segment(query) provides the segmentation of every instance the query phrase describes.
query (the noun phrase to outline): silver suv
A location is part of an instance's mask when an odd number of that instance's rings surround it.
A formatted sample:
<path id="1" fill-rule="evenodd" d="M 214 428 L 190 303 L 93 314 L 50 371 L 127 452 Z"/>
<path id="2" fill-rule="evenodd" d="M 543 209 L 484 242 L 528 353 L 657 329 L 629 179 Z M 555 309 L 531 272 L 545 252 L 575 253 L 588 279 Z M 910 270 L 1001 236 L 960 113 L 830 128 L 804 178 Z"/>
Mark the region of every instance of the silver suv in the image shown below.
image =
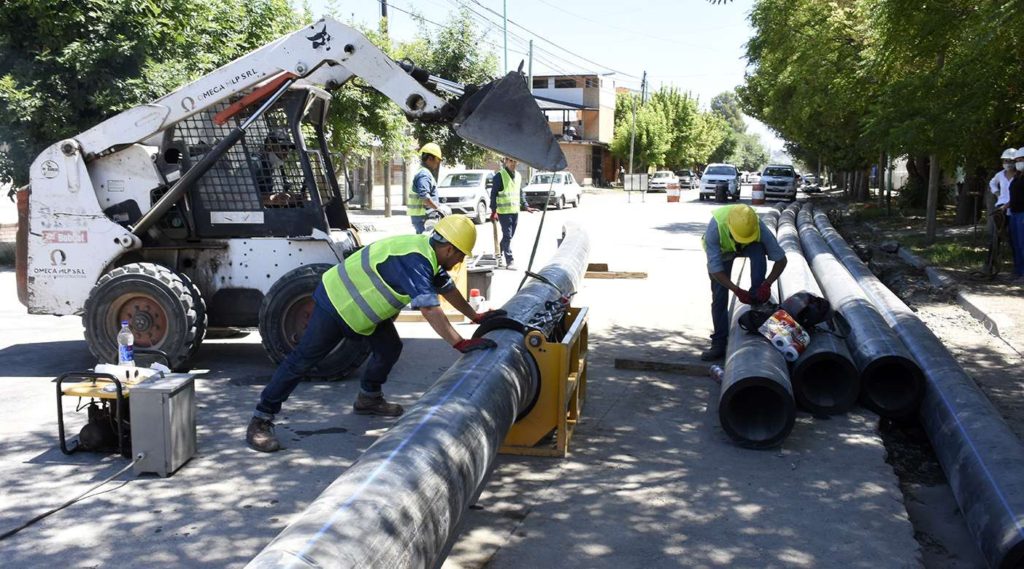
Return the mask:
<path id="1" fill-rule="evenodd" d="M 766 198 L 786 199 L 791 201 L 796 199 L 797 189 L 797 175 L 793 165 L 767 165 L 762 172 L 761 182 L 764 186 Z"/>
<path id="2" fill-rule="evenodd" d="M 740 197 L 740 173 L 734 165 L 714 163 L 707 166 L 700 180 L 699 200 L 714 199 L 717 184 L 723 183 L 727 184 L 725 199 L 738 201 Z"/>

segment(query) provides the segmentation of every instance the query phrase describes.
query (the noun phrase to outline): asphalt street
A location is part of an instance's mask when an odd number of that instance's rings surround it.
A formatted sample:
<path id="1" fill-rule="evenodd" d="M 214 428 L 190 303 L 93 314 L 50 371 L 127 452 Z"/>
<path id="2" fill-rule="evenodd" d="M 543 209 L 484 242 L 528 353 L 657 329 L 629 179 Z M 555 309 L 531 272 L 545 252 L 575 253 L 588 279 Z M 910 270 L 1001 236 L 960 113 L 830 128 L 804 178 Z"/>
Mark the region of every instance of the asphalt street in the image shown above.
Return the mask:
<path id="1" fill-rule="evenodd" d="M 591 307 L 589 396 L 568 459 L 502 457 L 477 504 L 470 511 L 445 566 L 504 568 L 547 567 L 918 567 L 922 558 L 899 488 L 877 431 L 877 417 L 862 409 L 826 420 L 800 414 L 791 436 L 780 449 L 747 451 L 732 445 L 717 422 L 718 386 L 707 377 L 615 370 L 615 357 L 673 361 L 696 358 L 710 334 L 710 292 L 700 238 L 715 204 L 697 201 L 696 191 L 687 191 L 681 203 L 666 203 L 665 194 L 638 195 L 610 192 L 584 194 L 580 209 L 547 212 L 534 266 L 539 268 L 554 250 L 563 222 L 571 220 L 587 229 L 592 243 L 591 263 L 607 263 L 612 271 L 647 271 L 643 280 L 586 280 L 573 304 Z M 286 404 L 277 428 L 287 450 L 264 456 L 245 447 L 244 428 L 259 391 L 274 370 L 255 332 L 206 341 L 196 360 L 200 454 L 170 478 L 129 477 L 0 543 L 3 567 L 239 567 L 246 563 L 392 424 L 393 420 L 353 415 L 356 381 L 303 383 Z M 13 271 L 0 272 L 0 527 L 0 532 L 57 504 L 125 465 L 121 458 L 84 453 L 66 456 L 57 449 L 54 376 L 93 365 L 77 317 L 28 316 L 16 299 Z M 406 347 L 385 388 L 388 396 L 409 407 L 458 356 L 423 323 L 399 323 Z M 542 215 L 523 213 L 514 246 L 519 270 L 495 273 L 491 305 L 500 305 L 519 286 Z M 380 220 L 366 240 L 409 229 L 404 219 Z M 476 252 L 491 252 L 490 225 L 483 225 Z M 468 337 L 474 326 L 459 323 L 459 332 Z"/>

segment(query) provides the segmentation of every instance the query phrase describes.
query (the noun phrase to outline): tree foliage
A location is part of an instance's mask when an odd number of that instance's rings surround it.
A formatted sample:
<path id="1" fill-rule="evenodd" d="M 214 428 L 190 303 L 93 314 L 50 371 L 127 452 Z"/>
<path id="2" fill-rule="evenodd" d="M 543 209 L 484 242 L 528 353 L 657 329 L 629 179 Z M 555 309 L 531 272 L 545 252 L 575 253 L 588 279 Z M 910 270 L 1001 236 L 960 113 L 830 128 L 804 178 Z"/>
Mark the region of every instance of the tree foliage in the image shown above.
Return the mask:
<path id="1" fill-rule="evenodd" d="M 63 138 L 70 137 L 127 108 L 153 100 L 300 25 L 287 0 L 211 0 L 199 3 L 180 0 L 7 0 L 0 4 L 0 180 L 12 180 L 18 184 L 27 182 L 29 164 L 43 148 Z"/>
<path id="2" fill-rule="evenodd" d="M 637 94 L 619 94 L 616 99 L 615 120 L 615 133 L 611 147 L 613 154 L 628 162 L 633 121 L 632 110 L 634 101 L 637 105 L 636 120 L 636 139 L 634 143 L 635 163 L 642 169 L 652 166 L 673 169 L 689 168 L 706 162 L 712 150 L 718 146 L 725 135 L 727 128 L 724 120 L 700 110 L 698 100 L 689 94 L 670 87 L 664 87 L 651 95 L 647 102 L 641 103 Z"/>

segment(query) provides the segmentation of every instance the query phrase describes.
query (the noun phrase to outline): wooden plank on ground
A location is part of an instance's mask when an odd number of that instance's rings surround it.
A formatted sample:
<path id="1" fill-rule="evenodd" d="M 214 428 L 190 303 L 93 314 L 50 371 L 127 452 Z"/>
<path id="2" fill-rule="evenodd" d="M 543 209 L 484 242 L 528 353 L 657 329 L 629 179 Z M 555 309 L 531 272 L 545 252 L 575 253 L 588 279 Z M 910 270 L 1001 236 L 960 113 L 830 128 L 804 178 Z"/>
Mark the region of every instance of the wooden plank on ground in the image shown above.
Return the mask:
<path id="1" fill-rule="evenodd" d="M 427 322 L 420 311 L 416 310 L 414 311 L 402 311 L 398 316 L 396 320 L 398 322 Z M 449 322 L 459 323 L 466 320 L 465 316 L 460 313 L 444 311 Z"/>
<path id="2" fill-rule="evenodd" d="M 647 279 L 647 272 L 610 271 L 587 271 L 585 274 L 585 278 L 592 279 Z"/>
<path id="3" fill-rule="evenodd" d="M 600 271 L 607 272 L 609 269 L 608 264 L 604 263 L 590 263 L 587 267 L 587 271 Z"/>
<path id="4" fill-rule="evenodd" d="M 617 358 L 613 361 L 615 369 L 665 372 L 691 376 L 708 376 L 710 363 L 694 361 L 679 360 L 675 361 L 662 361 L 644 360 L 628 358 Z"/>

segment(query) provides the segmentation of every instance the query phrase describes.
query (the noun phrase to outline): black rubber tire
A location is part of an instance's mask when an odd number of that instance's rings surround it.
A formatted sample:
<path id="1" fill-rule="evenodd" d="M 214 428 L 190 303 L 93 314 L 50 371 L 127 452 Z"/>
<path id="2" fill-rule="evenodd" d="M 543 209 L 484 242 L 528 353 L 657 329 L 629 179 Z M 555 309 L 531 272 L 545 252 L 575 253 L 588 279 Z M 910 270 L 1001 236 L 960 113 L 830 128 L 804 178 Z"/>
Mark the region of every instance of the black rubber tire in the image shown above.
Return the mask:
<path id="1" fill-rule="evenodd" d="M 191 296 L 193 309 L 196 314 L 196 332 L 190 355 L 190 359 L 197 353 L 205 338 L 208 330 L 208 314 L 205 300 L 198 288 L 190 278 L 185 273 L 177 273 L 185 284 Z"/>
<path id="2" fill-rule="evenodd" d="M 704 201 L 705 199 L 705 198 L 704 194 L 700 193 L 699 194 L 699 201 Z"/>
<path id="3" fill-rule="evenodd" d="M 301 337 L 301 333 L 290 336 L 285 329 L 287 312 L 296 309 L 295 304 L 299 302 L 311 302 L 311 296 L 320 283 L 324 272 L 334 266 L 326 264 L 315 264 L 297 268 L 283 275 L 271 288 L 265 296 L 259 312 L 259 330 L 264 348 L 268 356 L 275 364 L 279 364 L 291 351 Z M 368 342 L 356 341 L 346 338 L 308 374 L 310 378 L 337 380 L 343 379 L 362 364 L 370 353 Z"/>
<path id="4" fill-rule="evenodd" d="M 566 209 L 566 202 L 564 194 L 560 196 L 559 197 L 558 202 L 557 209 L 562 210 Z"/>
<path id="5" fill-rule="evenodd" d="M 574 201 L 573 202 L 573 208 L 577 208 L 580 206 L 581 200 L 581 193 L 578 193 Z"/>
<path id="6" fill-rule="evenodd" d="M 117 335 L 120 329 L 118 313 L 130 295 L 145 296 L 158 305 L 163 314 L 166 323 L 161 324 L 157 318 L 146 318 L 156 329 L 163 328 L 163 337 L 158 341 L 147 346 L 141 331 L 136 332 L 136 347 L 154 348 L 166 353 L 174 370 L 183 371 L 188 369 L 187 364 L 193 352 L 193 344 L 196 337 L 197 320 L 191 293 L 179 273 L 166 267 L 150 263 L 132 263 L 112 270 L 101 277 L 91 291 L 84 308 L 83 321 L 86 341 L 92 354 L 102 362 L 117 363 Z M 137 326 L 133 317 L 133 332 Z"/>
<path id="7" fill-rule="evenodd" d="M 489 216 L 488 211 L 487 204 L 483 201 L 477 202 L 475 215 L 473 219 L 474 224 L 480 225 L 486 222 Z"/>

